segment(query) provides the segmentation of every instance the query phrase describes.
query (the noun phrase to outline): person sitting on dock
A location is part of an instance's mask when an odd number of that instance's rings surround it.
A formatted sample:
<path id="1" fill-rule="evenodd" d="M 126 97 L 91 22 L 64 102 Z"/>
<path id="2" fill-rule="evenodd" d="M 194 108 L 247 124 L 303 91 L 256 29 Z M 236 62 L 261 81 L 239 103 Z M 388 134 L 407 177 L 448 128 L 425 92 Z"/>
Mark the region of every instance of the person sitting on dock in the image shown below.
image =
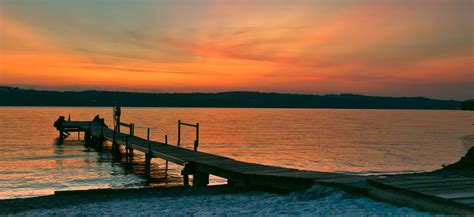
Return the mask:
<path id="1" fill-rule="evenodd" d="M 59 116 L 59 118 L 54 122 L 53 126 L 57 129 L 61 128 L 63 124 L 64 121 L 65 123 L 65 117 L 63 116 Z"/>
<path id="2" fill-rule="evenodd" d="M 100 122 L 101 120 L 99 115 L 96 115 L 93 119 L 92 121 L 95 122 Z"/>
<path id="3" fill-rule="evenodd" d="M 100 118 L 99 114 L 98 116 L 97 114 L 92 121 L 93 122 L 97 122 L 104 126 L 104 127 L 108 127 L 105 123 L 105 122 L 104 118 Z"/>

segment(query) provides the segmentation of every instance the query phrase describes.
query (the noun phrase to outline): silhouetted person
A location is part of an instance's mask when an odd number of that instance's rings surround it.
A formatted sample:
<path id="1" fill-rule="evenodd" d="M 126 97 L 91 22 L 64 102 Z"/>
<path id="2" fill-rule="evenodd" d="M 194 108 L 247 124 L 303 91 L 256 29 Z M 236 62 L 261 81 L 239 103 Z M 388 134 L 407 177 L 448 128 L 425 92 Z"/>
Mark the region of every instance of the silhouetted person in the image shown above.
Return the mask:
<path id="1" fill-rule="evenodd" d="M 95 122 L 100 122 L 101 120 L 99 116 L 100 115 L 96 115 L 92 121 Z"/>
<path id="2" fill-rule="evenodd" d="M 118 102 L 114 102 L 115 105 L 113 111 L 113 115 L 115 126 L 120 133 L 120 120 L 121 112 L 121 108 Z"/>
<path id="3" fill-rule="evenodd" d="M 60 128 L 65 120 L 65 117 L 63 116 L 59 116 L 59 118 L 55 121 L 53 126 L 58 129 Z"/>

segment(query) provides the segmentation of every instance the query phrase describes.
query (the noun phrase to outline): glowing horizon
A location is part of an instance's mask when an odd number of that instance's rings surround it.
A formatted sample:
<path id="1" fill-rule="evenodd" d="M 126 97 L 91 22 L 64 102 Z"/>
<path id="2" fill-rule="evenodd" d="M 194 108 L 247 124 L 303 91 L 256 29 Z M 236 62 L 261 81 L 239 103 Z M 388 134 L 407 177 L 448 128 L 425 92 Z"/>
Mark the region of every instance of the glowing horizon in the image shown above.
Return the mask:
<path id="1" fill-rule="evenodd" d="M 245 91 L 278 92 L 319 94 L 344 93 L 390 96 L 422 96 L 447 99 L 461 99 L 474 98 L 474 58 L 472 0 L 447 1 L 443 0 L 421 1 L 349 1 L 296 1 L 290 5 L 285 1 L 189 1 L 185 2 L 167 1 L 103 1 L 7 0 L 0 3 L 0 85 L 27 87 L 43 89 L 78 90 L 91 89 L 154 92 L 214 92 L 240 90 Z"/>

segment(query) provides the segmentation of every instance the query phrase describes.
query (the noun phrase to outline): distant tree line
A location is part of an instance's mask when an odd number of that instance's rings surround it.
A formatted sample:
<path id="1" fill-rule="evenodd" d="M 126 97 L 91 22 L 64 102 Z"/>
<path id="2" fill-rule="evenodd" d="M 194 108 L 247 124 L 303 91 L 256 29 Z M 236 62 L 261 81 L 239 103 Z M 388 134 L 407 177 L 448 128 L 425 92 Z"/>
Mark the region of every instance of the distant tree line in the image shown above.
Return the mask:
<path id="1" fill-rule="evenodd" d="M 127 92 L 101 91 L 51 91 L 24 89 L 12 87 L 0 87 L 0 106 L 112 106 L 115 100 L 123 106 L 138 107 L 220 107 L 243 108 L 356 108 L 381 109 L 461 109 L 461 102 L 453 100 L 438 100 L 421 97 L 381 97 L 350 94 L 317 95 L 301 94 L 266 93 L 254 92 L 243 92 L 239 91 L 235 92 L 209 93 L 149 93 Z"/>
<path id="2" fill-rule="evenodd" d="M 462 109 L 465 110 L 474 110 L 474 99 L 470 99 L 472 100 L 467 100 L 462 102 Z"/>

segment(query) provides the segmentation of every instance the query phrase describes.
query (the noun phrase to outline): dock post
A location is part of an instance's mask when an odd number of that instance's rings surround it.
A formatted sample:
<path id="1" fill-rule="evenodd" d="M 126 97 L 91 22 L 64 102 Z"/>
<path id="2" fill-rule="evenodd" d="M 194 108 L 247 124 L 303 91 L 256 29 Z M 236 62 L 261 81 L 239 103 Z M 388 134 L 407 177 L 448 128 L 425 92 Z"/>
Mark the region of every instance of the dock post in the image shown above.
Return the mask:
<path id="1" fill-rule="evenodd" d="M 150 128 L 147 128 L 147 139 L 149 142 L 150 138 Z"/>
<path id="2" fill-rule="evenodd" d="M 133 158 L 134 154 L 133 156 L 134 151 L 133 153 L 134 149 L 131 147 L 129 147 L 129 154 L 128 152 L 130 159 L 134 159 Z"/>
<path id="3" fill-rule="evenodd" d="M 208 185 L 209 183 L 209 174 L 199 172 L 195 172 L 193 175 L 193 187 L 204 187 Z"/>
<path id="4" fill-rule="evenodd" d="M 85 129 L 84 134 L 84 139 L 83 139 L 85 147 L 86 146 L 91 146 L 92 144 L 92 138 L 91 134 L 90 121 L 87 129 Z"/>
<path id="5" fill-rule="evenodd" d="M 168 145 L 168 137 L 169 136 L 165 135 L 165 144 Z M 165 168 L 167 169 L 165 169 L 167 173 L 168 169 L 168 160 L 166 160 L 166 167 Z"/>
<path id="6" fill-rule="evenodd" d="M 177 146 L 180 146 L 180 141 L 181 133 L 180 135 L 181 124 L 181 120 L 178 120 L 178 135 L 177 142 Z"/>
<path id="7" fill-rule="evenodd" d="M 77 140 L 80 141 L 80 131 L 78 131 L 78 136 Z"/>
<path id="8" fill-rule="evenodd" d="M 115 126 L 113 133 L 113 142 L 112 140 L 113 146 L 116 142 L 116 128 Z"/>
<path id="9" fill-rule="evenodd" d="M 182 171 L 181 172 L 182 176 L 183 174 L 183 185 L 185 186 L 189 186 L 189 175 L 192 169 L 190 164 L 187 162 L 185 162 L 184 165 L 184 167 Z"/>
<path id="10" fill-rule="evenodd" d="M 117 119 L 117 130 L 120 134 L 120 122 L 121 124 L 120 119 L 120 114 Z"/>
<path id="11" fill-rule="evenodd" d="M 148 177 L 152 176 L 151 175 L 151 161 L 152 155 L 151 150 L 150 133 L 150 127 L 149 129 L 148 127 L 147 132 L 148 150 L 146 154 L 145 155 L 145 172 Z"/>
<path id="12" fill-rule="evenodd" d="M 197 149 L 199 145 L 199 123 L 196 123 L 196 139 L 194 143 L 194 151 L 197 151 Z"/>
<path id="13" fill-rule="evenodd" d="M 186 174 L 184 175 L 183 176 L 183 185 L 185 186 L 189 186 L 189 176 L 190 175 Z"/>
<path id="14" fill-rule="evenodd" d="M 189 186 L 189 176 L 190 174 L 193 175 L 193 187 L 203 187 L 208 185 L 209 183 L 209 174 L 207 173 L 203 173 L 196 170 L 194 165 L 192 163 L 186 162 L 185 161 L 183 171 L 182 169 L 181 173 L 183 176 L 183 181 L 185 186 Z"/>
<path id="15" fill-rule="evenodd" d="M 128 154 L 130 159 L 131 161 L 133 158 L 133 153 L 134 149 L 130 147 L 129 148 Z M 133 136 L 134 136 L 134 132 L 135 124 L 132 124 L 131 122 L 130 131 L 130 135 Z"/>
<path id="16" fill-rule="evenodd" d="M 116 136 L 117 128 L 114 128 L 113 137 L 112 150 L 112 154 L 113 154 L 115 159 L 119 158 L 119 152 L 120 152 L 118 143 L 116 141 Z"/>
<path id="17" fill-rule="evenodd" d="M 125 141 L 125 156 L 126 164 L 128 164 L 129 156 L 128 157 L 129 147 L 128 136 L 126 136 Z"/>
<path id="18" fill-rule="evenodd" d="M 101 133 L 95 138 L 97 138 L 96 143 L 95 145 L 98 150 L 101 150 L 103 145 L 103 143 L 105 139 L 103 130 L 104 126 L 103 124 L 104 124 L 102 121 L 101 126 Z M 89 132 L 91 128 L 91 125 L 89 122 Z"/>

